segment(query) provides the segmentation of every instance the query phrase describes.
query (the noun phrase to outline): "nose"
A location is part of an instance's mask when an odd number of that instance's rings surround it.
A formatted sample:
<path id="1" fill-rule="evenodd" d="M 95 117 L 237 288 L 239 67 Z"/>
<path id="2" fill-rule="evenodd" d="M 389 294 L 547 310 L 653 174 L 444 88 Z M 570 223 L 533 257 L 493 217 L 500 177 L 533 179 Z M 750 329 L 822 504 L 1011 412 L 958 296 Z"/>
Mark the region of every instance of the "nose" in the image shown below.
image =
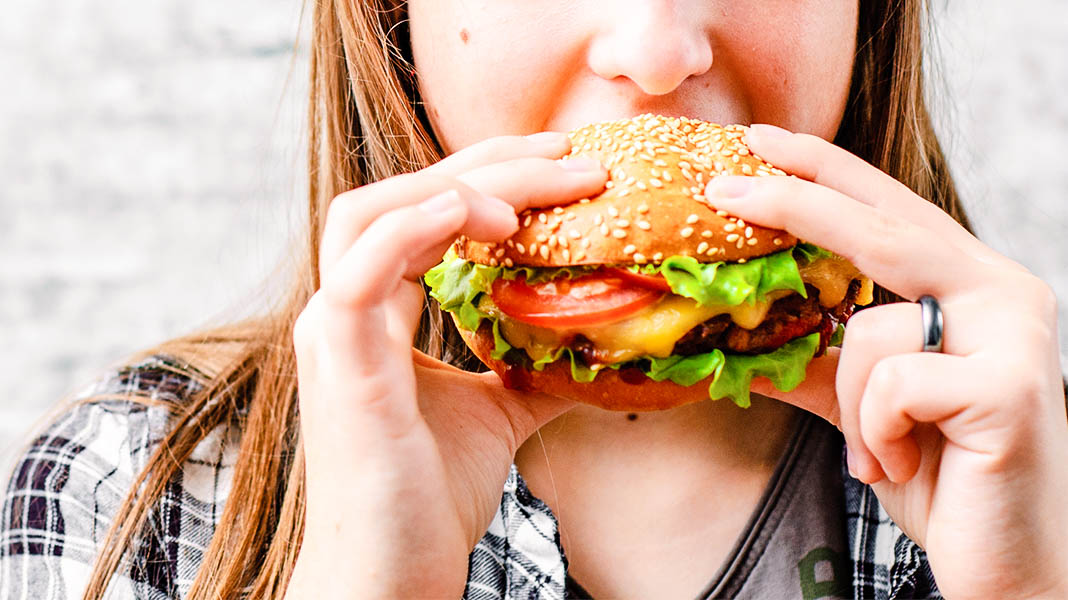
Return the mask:
<path id="1" fill-rule="evenodd" d="M 662 95 L 672 92 L 690 76 L 703 74 L 711 68 L 713 61 L 711 39 L 700 15 L 702 10 L 695 7 L 688 11 L 684 5 L 689 3 L 674 0 L 616 0 L 611 3 L 615 9 L 602 12 L 604 25 L 590 43 L 588 62 L 591 68 L 597 75 L 609 80 L 622 76 L 631 80 L 647 94 Z"/>

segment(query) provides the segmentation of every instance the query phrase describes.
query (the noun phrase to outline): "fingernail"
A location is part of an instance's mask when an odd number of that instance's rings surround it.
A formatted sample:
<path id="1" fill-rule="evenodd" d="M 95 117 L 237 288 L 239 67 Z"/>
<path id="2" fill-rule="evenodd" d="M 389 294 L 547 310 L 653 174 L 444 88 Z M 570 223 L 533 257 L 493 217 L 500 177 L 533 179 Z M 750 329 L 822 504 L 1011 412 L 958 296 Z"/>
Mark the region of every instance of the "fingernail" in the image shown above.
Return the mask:
<path id="1" fill-rule="evenodd" d="M 425 200 L 418 204 L 418 208 L 423 211 L 432 214 L 439 215 L 459 207 L 461 200 L 458 191 L 453 189 L 435 195 Z"/>
<path id="2" fill-rule="evenodd" d="M 754 135 L 772 138 L 779 138 L 786 137 L 793 134 L 790 131 L 774 125 L 766 124 L 755 124 L 750 126 L 750 130 Z"/>
<path id="3" fill-rule="evenodd" d="M 548 131 L 527 135 L 526 138 L 532 142 L 550 144 L 561 143 L 568 139 L 568 135 L 562 132 Z"/>
<path id="4" fill-rule="evenodd" d="M 847 468 L 849 473 L 854 479 L 858 479 L 856 471 L 855 459 L 849 447 L 846 445 L 846 456 Z"/>
<path id="5" fill-rule="evenodd" d="M 494 211 L 515 216 L 515 209 L 512 205 L 500 198 L 491 196 L 483 196 L 487 202 L 488 205 L 491 206 Z"/>
<path id="6" fill-rule="evenodd" d="M 599 161 L 586 157 L 572 157 L 574 158 L 562 159 L 557 161 L 564 170 L 585 172 L 601 170 L 602 166 Z"/>
<path id="7" fill-rule="evenodd" d="M 748 176 L 720 176 L 712 179 L 706 187 L 705 194 L 708 199 L 727 199 L 738 198 L 746 195 L 750 192 L 753 185 L 753 178 Z"/>

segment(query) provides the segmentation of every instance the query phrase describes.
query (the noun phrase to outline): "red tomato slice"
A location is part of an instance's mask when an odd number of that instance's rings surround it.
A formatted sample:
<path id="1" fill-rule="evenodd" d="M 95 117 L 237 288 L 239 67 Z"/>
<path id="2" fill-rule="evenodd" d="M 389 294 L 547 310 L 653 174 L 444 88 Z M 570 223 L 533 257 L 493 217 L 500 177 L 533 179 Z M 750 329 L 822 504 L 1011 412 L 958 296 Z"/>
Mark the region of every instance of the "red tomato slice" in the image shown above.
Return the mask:
<path id="1" fill-rule="evenodd" d="M 551 281 L 528 285 L 523 275 L 513 280 L 498 279 L 494 281 L 491 295 L 494 302 L 504 313 L 513 319 L 534 325 L 557 328 L 593 325 L 618 320 L 655 302 L 663 296 L 662 292 L 646 287 L 632 285 L 625 279 L 610 271 L 600 271 L 574 279 L 564 277 Z"/>
<path id="2" fill-rule="evenodd" d="M 610 268 L 607 271 L 635 285 L 666 292 L 670 292 L 671 288 L 662 275 L 649 275 L 633 272 L 625 268 Z"/>

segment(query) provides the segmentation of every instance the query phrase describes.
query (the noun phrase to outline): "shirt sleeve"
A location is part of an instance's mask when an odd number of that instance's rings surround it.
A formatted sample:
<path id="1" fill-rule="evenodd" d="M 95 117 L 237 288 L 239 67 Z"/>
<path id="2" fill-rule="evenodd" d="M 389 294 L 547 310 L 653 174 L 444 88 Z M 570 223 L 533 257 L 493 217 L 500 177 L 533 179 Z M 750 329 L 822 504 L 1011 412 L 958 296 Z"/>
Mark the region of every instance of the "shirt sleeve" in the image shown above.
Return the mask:
<path id="1" fill-rule="evenodd" d="M 130 447 L 141 437 L 147 445 L 146 409 L 127 402 L 81 402 L 62 414 L 26 448 L 17 461 L 8 484 L 0 517 L 0 600 L 11 598 L 38 598 L 54 600 L 81 597 L 94 562 L 116 513 L 132 484 L 135 462 L 141 453 Z M 117 597 L 135 597 L 129 593 Z"/>
<path id="2" fill-rule="evenodd" d="M 172 408 L 200 385 L 192 378 L 183 375 L 166 359 L 155 357 L 118 371 L 100 381 L 54 419 L 47 428 L 21 451 L 10 474 L 0 511 L 0 600 L 31 599 L 60 600 L 81 598 L 113 521 L 134 483 L 172 424 Z M 109 585 L 107 598 L 163 599 L 180 597 L 176 587 L 177 537 L 169 535 L 184 508 L 176 502 L 162 502 L 150 512 L 149 519 Z M 167 499 L 181 486 L 180 480 L 169 484 Z M 145 401 L 129 400 L 132 393 Z"/>

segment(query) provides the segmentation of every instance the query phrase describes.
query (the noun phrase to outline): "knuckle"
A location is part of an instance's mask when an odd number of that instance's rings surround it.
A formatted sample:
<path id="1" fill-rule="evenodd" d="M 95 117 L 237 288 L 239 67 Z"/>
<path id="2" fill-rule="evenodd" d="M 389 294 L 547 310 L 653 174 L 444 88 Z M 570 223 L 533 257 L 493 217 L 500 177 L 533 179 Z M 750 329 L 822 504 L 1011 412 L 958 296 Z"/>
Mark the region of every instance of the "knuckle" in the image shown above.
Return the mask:
<path id="1" fill-rule="evenodd" d="M 898 361 L 890 359 L 882 359 L 874 365 L 869 375 L 865 392 L 876 398 L 889 399 L 900 387 L 905 375 Z"/>
<path id="2" fill-rule="evenodd" d="M 363 216 L 367 208 L 366 196 L 370 185 L 346 191 L 336 196 L 330 203 L 327 210 L 326 220 L 327 224 L 348 223 L 356 221 Z"/>
<path id="3" fill-rule="evenodd" d="M 310 354 L 315 337 L 314 330 L 319 320 L 320 307 L 319 294 L 318 291 L 311 299 L 294 321 L 292 328 L 292 339 L 297 356 Z"/>
<path id="4" fill-rule="evenodd" d="M 873 218 L 868 221 L 868 238 L 871 242 L 871 254 L 876 257 L 883 257 L 896 255 L 900 253 L 900 248 L 909 246 L 910 242 L 905 241 L 916 235 L 914 229 L 905 220 L 884 211 L 877 210 L 873 213 Z"/>
<path id="5" fill-rule="evenodd" d="M 850 316 L 846 325 L 843 343 L 843 348 L 864 348 L 880 344 L 885 338 L 880 322 L 878 312 L 875 307 L 859 311 Z"/>

